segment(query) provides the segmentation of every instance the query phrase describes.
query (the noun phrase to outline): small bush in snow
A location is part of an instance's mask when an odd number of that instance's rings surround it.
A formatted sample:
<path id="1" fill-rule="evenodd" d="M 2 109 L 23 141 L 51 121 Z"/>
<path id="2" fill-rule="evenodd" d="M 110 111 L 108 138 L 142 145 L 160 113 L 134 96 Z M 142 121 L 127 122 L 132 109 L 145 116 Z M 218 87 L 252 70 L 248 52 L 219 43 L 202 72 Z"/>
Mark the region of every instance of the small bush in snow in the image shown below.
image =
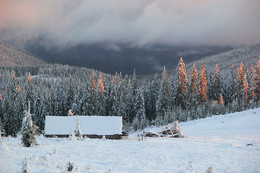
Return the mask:
<path id="1" fill-rule="evenodd" d="M 195 173 L 195 171 L 192 164 L 192 160 L 191 157 L 188 163 L 188 168 L 189 172 L 194 173 Z"/>
<path id="2" fill-rule="evenodd" d="M 26 156 L 23 162 L 23 166 L 21 170 L 21 173 L 30 173 L 30 171 L 29 166 L 27 162 L 27 159 Z"/>
<path id="3" fill-rule="evenodd" d="M 68 172 L 72 172 L 73 168 L 74 168 L 74 164 L 72 162 L 68 162 L 68 163 L 67 167 L 68 165 L 67 170 Z"/>
<path id="4" fill-rule="evenodd" d="M 205 173 L 213 173 L 214 169 L 215 168 L 211 166 L 211 167 L 208 168 Z"/>
<path id="5" fill-rule="evenodd" d="M 81 137 L 83 136 L 80 128 L 80 124 L 78 120 L 76 120 L 76 128 L 74 132 L 75 136 L 79 138 L 83 138 Z"/>

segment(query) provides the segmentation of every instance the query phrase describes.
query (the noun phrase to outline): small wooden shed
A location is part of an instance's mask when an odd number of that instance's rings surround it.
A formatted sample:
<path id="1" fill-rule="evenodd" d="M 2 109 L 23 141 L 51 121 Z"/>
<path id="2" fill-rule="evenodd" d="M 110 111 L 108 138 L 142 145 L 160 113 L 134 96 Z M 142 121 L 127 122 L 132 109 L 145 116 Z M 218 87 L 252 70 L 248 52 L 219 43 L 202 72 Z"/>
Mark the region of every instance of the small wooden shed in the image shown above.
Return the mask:
<path id="1" fill-rule="evenodd" d="M 122 128 L 123 126 L 122 121 L 122 117 L 118 116 L 46 116 L 45 125 L 45 136 L 48 137 L 68 137 L 74 132 L 76 128 L 77 123 L 78 121 L 80 125 L 80 129 L 83 135 L 83 137 L 94 138 L 100 138 L 100 139 L 104 136 L 108 139 L 120 139 L 123 135 Z"/>

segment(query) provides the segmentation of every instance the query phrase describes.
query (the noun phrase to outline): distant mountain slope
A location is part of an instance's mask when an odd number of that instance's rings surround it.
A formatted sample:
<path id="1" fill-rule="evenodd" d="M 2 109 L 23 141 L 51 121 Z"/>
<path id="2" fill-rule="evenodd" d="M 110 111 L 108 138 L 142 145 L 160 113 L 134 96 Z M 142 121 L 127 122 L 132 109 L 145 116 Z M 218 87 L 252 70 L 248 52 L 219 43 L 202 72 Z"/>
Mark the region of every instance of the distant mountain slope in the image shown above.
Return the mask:
<path id="1" fill-rule="evenodd" d="M 240 48 L 235 49 L 221 53 L 203 58 L 186 64 L 187 74 L 189 76 L 192 69 L 193 64 L 195 64 L 197 69 L 199 73 L 200 71 L 202 59 L 204 61 L 207 72 L 210 73 L 215 71 L 216 64 L 219 64 L 219 69 L 220 71 L 223 75 L 225 78 L 229 74 L 232 64 L 234 64 L 235 70 L 240 64 L 242 60 L 245 65 L 248 68 L 253 64 L 255 68 L 255 66 L 258 61 L 258 60 L 260 53 L 260 45 L 253 45 L 255 46 L 251 46 Z M 175 69 L 170 72 L 175 73 Z M 184 61 L 185 63 L 185 57 L 183 57 Z"/>
<path id="2" fill-rule="evenodd" d="M 35 57 L 29 53 L 25 51 L 19 49 L 5 43 L 0 40 L 0 66 L 34 66 L 43 65 L 47 64 L 43 61 Z"/>

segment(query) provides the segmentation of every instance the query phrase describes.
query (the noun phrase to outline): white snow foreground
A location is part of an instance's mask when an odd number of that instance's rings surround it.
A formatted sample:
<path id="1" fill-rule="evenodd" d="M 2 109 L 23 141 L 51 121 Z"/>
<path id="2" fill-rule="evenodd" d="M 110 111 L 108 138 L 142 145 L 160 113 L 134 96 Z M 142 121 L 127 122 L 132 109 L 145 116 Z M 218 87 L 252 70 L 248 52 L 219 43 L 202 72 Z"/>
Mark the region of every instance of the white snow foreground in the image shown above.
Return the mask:
<path id="1" fill-rule="evenodd" d="M 69 162 L 73 163 L 75 168 L 74 172 L 96 172 L 100 173 L 111 172 L 171 172 L 176 173 L 197 172 L 204 172 L 212 166 L 214 169 L 214 173 L 233 172 L 242 172 L 253 173 L 260 172 L 260 108 L 237 113 L 216 116 L 179 124 L 183 131 L 185 138 L 148 138 L 143 141 L 138 141 L 136 137 L 132 134 L 128 140 L 111 140 L 91 139 L 77 140 L 46 138 L 38 137 L 38 140 L 41 145 L 27 148 L 22 146 L 18 138 L 3 138 L 4 144 L 8 146 L 8 151 L 0 147 L 0 173 L 18 172 L 21 170 L 25 156 L 31 172 L 39 172 L 41 173 L 50 172 L 54 173 L 67 172 Z"/>

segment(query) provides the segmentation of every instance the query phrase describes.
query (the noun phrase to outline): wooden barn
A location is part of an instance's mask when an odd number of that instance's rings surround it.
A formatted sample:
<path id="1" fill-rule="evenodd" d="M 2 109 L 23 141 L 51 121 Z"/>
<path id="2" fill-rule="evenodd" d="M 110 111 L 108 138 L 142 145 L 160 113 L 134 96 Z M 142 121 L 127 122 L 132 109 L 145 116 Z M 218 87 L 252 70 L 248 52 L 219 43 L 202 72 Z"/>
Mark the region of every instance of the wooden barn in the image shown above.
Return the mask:
<path id="1" fill-rule="evenodd" d="M 75 130 L 77 125 L 77 121 L 80 125 L 80 129 L 83 135 L 83 137 L 94 138 L 100 138 L 100 139 L 104 136 L 108 139 L 121 139 L 123 135 L 122 128 L 123 124 L 122 123 L 122 117 L 118 116 L 46 116 L 45 125 L 45 136 L 48 137 L 69 137 Z"/>

